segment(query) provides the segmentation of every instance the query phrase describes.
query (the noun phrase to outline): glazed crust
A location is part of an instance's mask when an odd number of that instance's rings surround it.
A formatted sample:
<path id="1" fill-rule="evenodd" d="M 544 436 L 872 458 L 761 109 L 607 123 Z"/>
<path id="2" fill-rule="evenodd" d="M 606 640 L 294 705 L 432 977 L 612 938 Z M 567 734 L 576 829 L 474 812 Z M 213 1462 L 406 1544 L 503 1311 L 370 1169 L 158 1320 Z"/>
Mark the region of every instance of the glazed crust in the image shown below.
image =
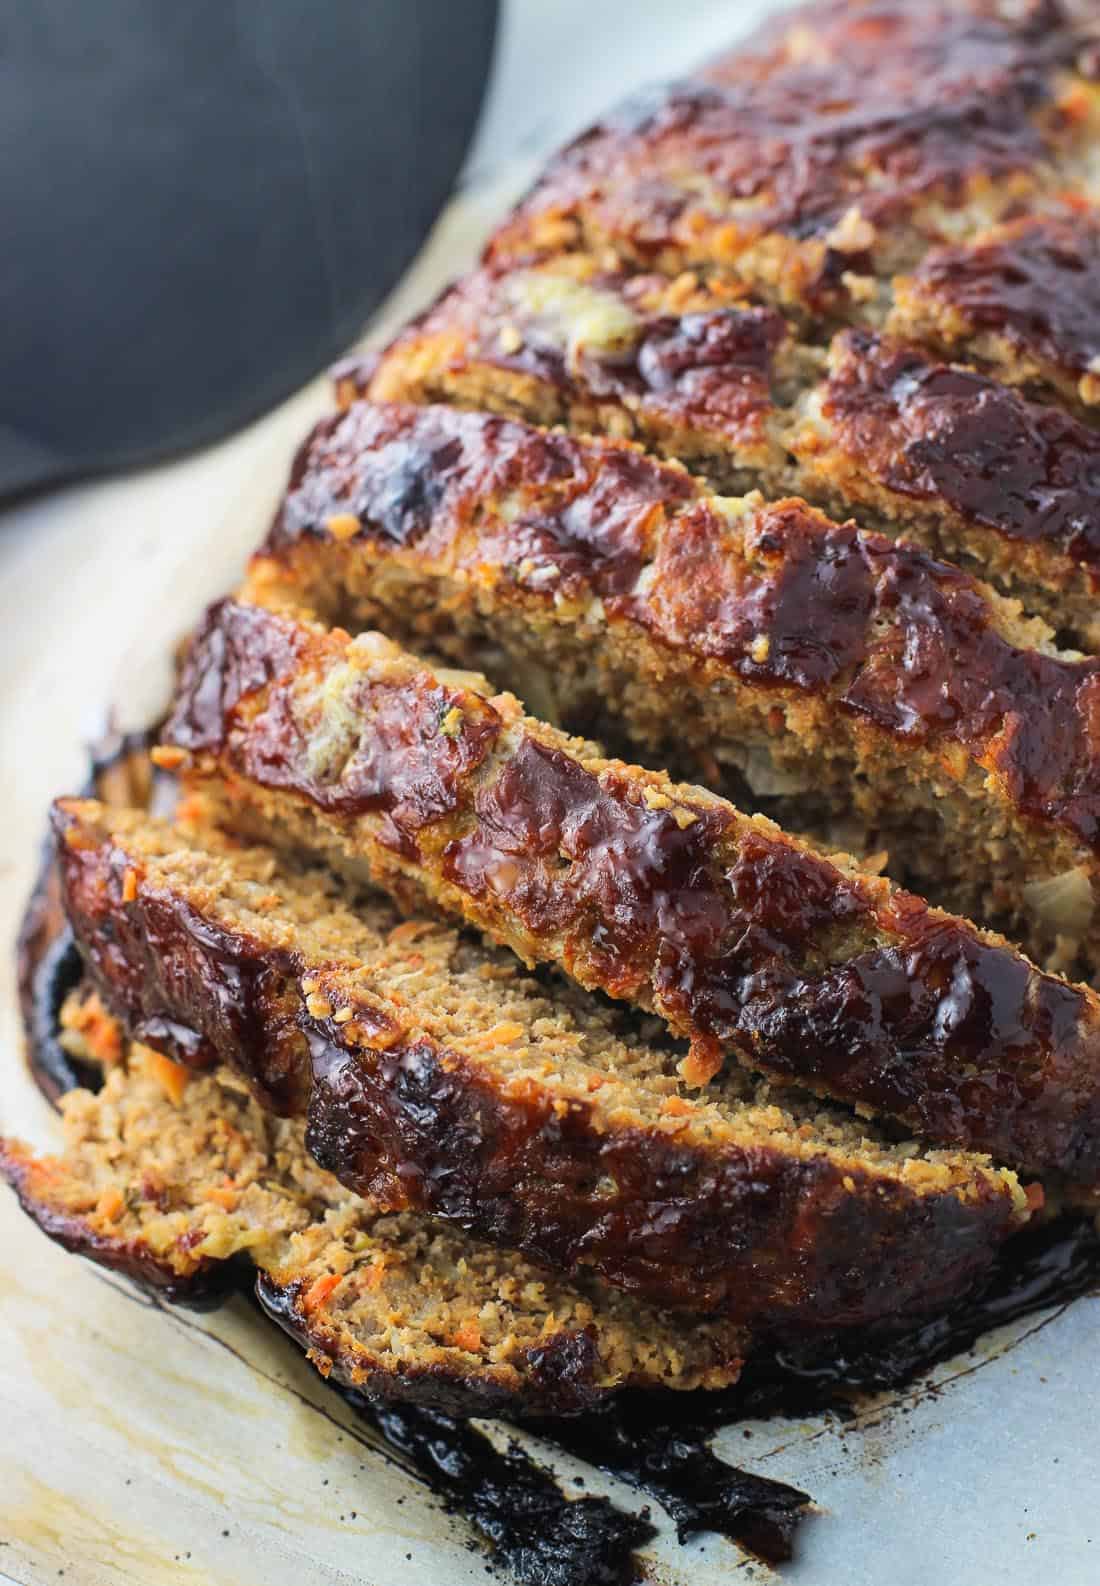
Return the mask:
<path id="1" fill-rule="evenodd" d="M 1035 400 L 1034 375 L 1072 341 L 1083 361 L 1074 389 L 1088 396 L 1097 377 L 1086 369 L 1100 329 L 1087 252 L 1058 255 L 1075 290 L 1044 294 L 1045 321 L 1031 305 L 1042 283 L 1038 264 L 1029 267 L 1028 237 L 1058 229 L 1053 221 L 1003 228 L 1001 273 L 984 284 L 984 323 L 1004 326 L 994 340 L 956 337 L 962 356 L 1000 355 L 994 373 L 943 361 L 934 349 L 948 334 L 930 333 L 931 348 L 897 339 L 907 329 L 923 332 L 921 276 L 897 283 L 889 336 L 865 327 L 838 334 L 827 350 L 728 283 L 609 274 L 587 255 L 485 270 L 460 282 L 381 354 L 335 370 L 338 401 L 441 402 L 638 442 L 649 451 L 680 462 L 727 493 L 759 486 L 771 497 L 796 494 L 890 534 L 916 538 L 938 554 L 959 561 L 1094 649 L 1100 644 L 1095 604 L 1100 548 L 1092 507 L 1100 465 L 1100 431 L 1059 406 L 1056 389 Z M 955 306 L 941 307 L 940 323 L 955 330 L 963 321 Z M 956 249 L 944 253 L 943 278 L 954 281 Z M 1020 262 L 1008 239 L 1020 232 Z"/>
<path id="2" fill-rule="evenodd" d="M 913 274 L 894 283 L 895 301 L 887 330 L 900 339 L 933 346 L 948 357 L 976 358 L 992 366 L 999 377 L 1013 384 L 1036 385 L 1086 410 L 1100 403 L 1100 224 L 1095 214 L 1070 209 L 1065 213 L 1022 217 L 990 229 L 967 244 L 932 250 Z"/>
<path id="3" fill-rule="evenodd" d="M 1095 605 L 1100 569 L 1100 536 L 1094 506 L 1100 470 L 1100 432 L 1055 405 L 1030 401 L 1024 394 L 969 367 L 939 362 L 918 348 L 854 329 L 839 336 L 831 349 L 829 375 L 821 393 L 818 419 L 790 441 L 808 488 L 842 509 L 858 503 L 903 532 L 911 526 L 945 553 L 980 570 L 1056 627 L 1067 626 L 1095 645 L 1098 635 Z"/>
<path id="4" fill-rule="evenodd" d="M 1022 200 L 1079 186 L 1088 180 L 1083 151 L 1096 128 L 1095 55 L 1060 6 L 1047 2 L 1011 16 L 992 5 L 928 5 L 925 0 L 871 0 L 866 5 L 835 2 L 779 18 L 743 47 L 694 78 L 639 96 L 608 115 L 559 155 L 486 250 L 491 263 L 580 248 L 609 250 L 635 267 L 732 273 L 799 311 L 828 312 L 866 296 L 868 281 L 915 263 L 930 240 L 978 229 Z"/>
<path id="5" fill-rule="evenodd" d="M 1028 903 L 1030 883 L 1079 868 L 1086 917 L 1090 892 L 1100 891 L 1100 662 L 1051 654 L 1050 633 L 1024 621 L 981 583 L 913 547 L 833 523 L 798 499 L 768 503 L 711 498 L 674 468 L 648 463 L 621 445 L 543 434 L 521 424 L 447 409 L 361 405 L 321 423 L 299 456 L 288 496 L 251 578 L 257 598 L 299 603 L 347 625 L 374 624 L 426 646 L 501 652 L 573 722 L 602 711 L 598 724 L 647 752 L 710 754 L 744 768 L 763 755 L 842 816 L 855 807 L 909 871 L 972 909 L 993 905 L 1042 950 L 1044 924 Z M 929 831 L 939 824 L 951 841 L 929 852 Z M 613 489 L 614 515 L 598 511 Z M 398 519 L 395 501 L 415 504 Z"/>
<path id="6" fill-rule="evenodd" d="M 349 360 L 334 371 L 338 399 L 344 406 L 365 395 L 382 402 L 447 401 L 552 425 L 642 441 L 650 449 L 731 483 L 761 476 L 777 479 L 787 458 L 773 431 L 781 409 L 772 388 L 796 389 L 800 373 L 814 366 L 800 356 L 784 318 L 773 308 L 752 303 L 735 283 L 701 284 L 690 276 L 671 282 L 656 274 L 628 275 L 601 270 L 598 260 L 579 254 L 536 268 L 485 268 L 459 281 L 429 310 L 404 329 L 381 355 Z"/>
<path id="7" fill-rule="evenodd" d="M 920 1169 L 895 1177 L 858 1151 L 799 1152 L 773 1141 L 737 1145 L 688 1127 L 691 1106 L 681 1107 L 678 1128 L 618 1121 L 594 1101 L 566 1100 L 553 1078 L 509 1083 L 507 1074 L 448 1047 L 418 1024 L 416 1005 L 387 1003 L 348 972 L 219 923 L 216 905 L 187 887 L 144 876 L 141 851 L 101 826 L 94 807 L 64 801 L 58 806 L 59 858 L 69 913 L 95 985 L 130 1032 L 191 1067 L 228 1062 L 269 1103 L 277 1095 L 291 1111 L 308 1111 L 307 1143 L 316 1160 L 352 1190 L 384 1205 L 410 1205 L 566 1271 L 589 1271 L 658 1304 L 764 1319 L 777 1331 L 873 1322 L 902 1308 L 935 1309 L 986 1271 L 999 1240 L 1027 1217 L 1027 1202 L 1012 1181 L 975 1162 L 960 1162 L 956 1184 L 929 1189 Z"/>
<path id="8" fill-rule="evenodd" d="M 753 1068 L 898 1118 L 937 1144 L 976 1149 L 1029 1173 L 1063 1171 L 1079 1183 L 1094 1183 L 1100 1160 L 1100 1008 L 1092 992 L 1040 973 L 1007 943 L 849 866 L 837 863 L 701 789 L 678 787 L 662 775 L 595 758 L 590 748 L 522 715 L 515 701 L 454 686 L 383 641 L 365 645 L 264 610 L 226 603 L 214 609 L 193 647 L 166 736 L 192 757 L 196 776 L 219 778 L 237 816 L 247 811 L 277 837 L 368 864 L 374 881 L 402 897 L 463 917 L 513 947 L 525 961 L 556 963 L 583 985 L 655 1010 L 694 1045 L 684 1074 L 705 1080 L 729 1052 Z M 339 712 L 346 736 L 337 761 L 317 772 L 326 728 L 311 699 Z"/>

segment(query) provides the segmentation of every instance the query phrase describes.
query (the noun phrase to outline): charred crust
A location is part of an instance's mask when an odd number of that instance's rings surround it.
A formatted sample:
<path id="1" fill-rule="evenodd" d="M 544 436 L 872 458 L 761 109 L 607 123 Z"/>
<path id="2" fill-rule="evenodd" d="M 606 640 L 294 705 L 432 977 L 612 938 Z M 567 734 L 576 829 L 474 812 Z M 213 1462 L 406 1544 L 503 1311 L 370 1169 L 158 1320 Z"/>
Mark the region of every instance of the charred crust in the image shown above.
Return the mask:
<path id="1" fill-rule="evenodd" d="M 416 1206 L 561 1270 L 587 1269 L 630 1291 L 678 1308 L 722 1311 L 737 1317 L 779 1316 L 796 1329 L 846 1325 L 889 1314 L 902 1292 L 914 1307 L 932 1309 L 984 1271 L 1010 1211 L 996 1188 L 965 1202 L 950 1194 L 919 1198 L 904 1186 L 818 1158 L 798 1159 L 770 1146 L 705 1149 L 641 1127 L 598 1132 L 585 1105 L 556 1108 L 548 1091 L 518 1099 L 504 1097 L 455 1054 L 421 1041 L 378 1053 L 351 1045 L 342 1027 L 321 1021 L 309 1033 L 314 1079 L 307 1144 L 318 1162 L 361 1193 Z"/>
<path id="2" fill-rule="evenodd" d="M 455 785 L 455 803 L 437 817 L 434 841 L 410 875 L 426 896 L 519 946 L 532 960 L 557 958 L 579 982 L 657 1009 L 681 1035 L 723 1043 L 752 1067 L 801 1081 L 845 1101 L 868 1103 L 945 1144 L 985 1151 L 1030 1174 L 1064 1170 L 1092 1179 L 1100 1168 L 1096 1074 L 1100 1019 L 1088 992 L 1040 972 L 1009 945 L 904 893 L 884 891 L 788 839 L 747 825 L 731 806 L 717 801 L 650 804 L 629 767 L 588 768 L 548 733 L 525 730 L 481 781 Z M 223 759 L 223 770 L 311 801 L 309 780 L 298 780 L 292 747 L 280 762 L 269 736 L 260 755 L 252 753 L 247 727 Z M 385 881 L 384 856 L 361 824 L 355 840 Z M 293 679 L 280 680 L 269 689 L 266 710 L 276 716 Z M 827 948 L 832 937 L 855 932 L 855 941 L 835 960 Z M 357 727 L 361 753 L 374 730 L 366 713 Z M 873 706 L 873 674 L 863 680 L 863 708 Z M 286 620 L 270 616 L 279 646 Z"/>
<path id="3" fill-rule="evenodd" d="M 66 907 L 90 980 L 131 1036 L 190 1068 L 202 1069 L 221 1062 L 247 1075 L 266 1104 L 281 1112 L 291 1111 L 302 1098 L 304 1047 L 296 1024 L 297 994 L 291 981 L 296 966 L 291 956 L 249 951 L 248 944 L 203 918 L 182 899 L 161 895 L 141 884 L 131 900 L 123 900 L 124 878 L 130 866 L 125 852 L 107 845 L 102 848 L 73 847 L 64 839 L 73 819 L 61 805 L 53 812 Z"/>
<path id="4" fill-rule="evenodd" d="M 74 1087 L 97 1089 L 101 1079 L 98 1069 L 70 1057 L 59 1041 L 59 1016 L 62 1004 L 84 975 L 83 963 L 65 913 L 53 830 L 42 840 L 38 870 L 21 921 L 16 947 L 17 986 L 27 1062 L 32 1078 L 49 1101 L 54 1102 Z M 105 804 L 146 807 L 156 802 L 171 804 L 147 755 L 160 730 L 159 725 L 146 731 L 110 735 L 93 747 L 84 796 L 101 799 Z"/>
<path id="5" fill-rule="evenodd" d="M 747 687 L 832 696 L 842 714 L 905 744 L 957 744 L 989 771 L 1023 820 L 1060 828 L 1077 843 L 1100 851 L 1100 661 L 1062 658 L 1012 643 L 1001 633 L 987 593 L 970 576 L 916 548 L 830 521 L 795 498 L 746 511 L 734 542 L 716 498 L 695 497 L 678 471 L 649 462 L 641 475 L 621 465 L 636 455 L 603 441 L 572 442 L 567 471 L 542 491 L 538 473 L 523 472 L 542 435 L 525 425 L 441 408 L 355 409 L 318 442 L 283 512 L 299 534 L 322 538 L 343 487 L 361 503 L 358 546 L 443 580 L 448 575 L 491 580 L 500 606 L 522 602 L 560 622 L 555 601 L 601 599 L 606 622 L 635 625 L 664 648 L 729 671 Z M 919 399 L 920 355 L 853 333 L 831 385 L 830 413 L 844 444 L 890 484 L 932 476 L 921 422 L 903 416 Z M 391 448 L 398 443 L 430 469 L 448 434 L 461 438 L 463 456 L 479 458 L 470 475 L 444 468 L 435 491 L 436 517 L 394 554 L 372 512 L 374 481 L 385 477 Z M 925 414 L 938 454 L 947 457 L 954 429 L 938 401 Z M 518 465 L 527 483 L 525 511 L 513 521 L 499 510 Z M 599 501 L 614 496 L 619 526 L 615 534 L 577 534 L 577 524 L 601 521 Z M 998 479 L 971 457 L 973 476 L 988 493 Z M 340 482 L 332 475 L 328 435 L 340 436 Z M 1069 511 L 1074 525 L 1095 519 L 1083 496 Z M 969 391 L 980 377 L 964 371 L 946 371 Z M 969 465 L 962 449 L 948 464 L 960 478 Z M 270 548 L 289 570 L 294 547 Z M 598 498 L 592 482 L 606 472 L 606 490 Z M 637 582 L 646 554 L 650 557 L 643 588 Z M 1023 400 L 1000 387 L 1010 405 Z M 1038 533 L 1038 507 L 1028 521 Z"/>

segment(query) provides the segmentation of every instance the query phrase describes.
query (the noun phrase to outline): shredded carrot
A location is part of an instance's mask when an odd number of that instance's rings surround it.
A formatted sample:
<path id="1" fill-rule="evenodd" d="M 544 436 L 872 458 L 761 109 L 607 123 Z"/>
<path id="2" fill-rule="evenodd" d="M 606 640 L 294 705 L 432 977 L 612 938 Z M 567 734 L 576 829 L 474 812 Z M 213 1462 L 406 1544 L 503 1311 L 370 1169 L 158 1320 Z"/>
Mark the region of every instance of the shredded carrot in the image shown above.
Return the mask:
<path id="1" fill-rule="evenodd" d="M 475 1321 L 469 1321 L 462 1324 L 452 1335 L 452 1341 L 454 1346 L 472 1353 L 480 1350 L 482 1341 L 479 1327 Z"/>
<path id="2" fill-rule="evenodd" d="M 107 1066 L 118 1063 L 124 1054 L 121 1028 L 117 1020 L 106 1011 L 98 995 L 94 993 L 73 1008 L 67 1005 L 62 1017 L 63 1025 L 81 1035 L 91 1056 Z"/>
<path id="3" fill-rule="evenodd" d="M 700 1086 L 709 1082 L 723 1067 L 723 1058 L 717 1042 L 710 1038 L 696 1037 L 691 1042 L 688 1053 L 679 1066 L 679 1071 L 686 1084 L 693 1086 Z"/>
<path id="4" fill-rule="evenodd" d="M 207 1193 L 208 1198 L 228 1212 L 235 1211 L 239 1202 L 239 1193 L 235 1188 L 224 1186 L 218 1186 L 210 1189 Z"/>
<path id="5" fill-rule="evenodd" d="M 139 1057 L 147 1075 L 159 1085 L 168 1099 L 176 1106 L 180 1105 L 191 1076 L 187 1068 L 151 1048 L 135 1042 L 134 1055 Z"/>
<path id="6" fill-rule="evenodd" d="M 123 878 L 122 891 L 122 901 L 128 904 L 136 900 L 138 889 L 138 881 L 137 872 L 131 867 L 126 870 Z"/>
<path id="7" fill-rule="evenodd" d="M 693 1112 L 693 1105 L 683 1098 L 677 1095 L 673 1095 L 666 1098 L 662 1104 L 661 1110 L 663 1114 L 675 1117 L 687 1116 Z"/>
<path id="8" fill-rule="evenodd" d="M 115 1186 L 109 1186 L 103 1190 L 99 1197 L 96 1207 L 96 1213 L 108 1221 L 116 1222 L 125 1210 L 125 1202 L 121 1191 Z"/>
<path id="9" fill-rule="evenodd" d="M 162 769 L 169 770 L 176 770 L 187 761 L 187 752 L 180 747 L 167 745 L 159 745 L 153 747 L 150 753 L 150 757 L 154 765 Z"/>
<path id="10" fill-rule="evenodd" d="M 1093 205 L 1092 200 L 1087 196 L 1075 190 L 1066 190 L 1058 194 L 1059 201 L 1063 204 L 1080 212 L 1085 213 L 1091 212 Z"/>
<path id="11" fill-rule="evenodd" d="M 311 1315 L 323 1307 L 333 1292 L 341 1283 L 341 1276 L 333 1273 L 327 1273 L 320 1276 L 313 1282 L 303 1298 L 302 1305 L 307 1315 Z"/>
<path id="12" fill-rule="evenodd" d="M 1058 106 L 1059 110 L 1071 120 L 1084 120 L 1088 114 L 1090 106 L 1090 96 L 1083 84 L 1075 84 L 1066 91 L 1060 98 Z"/>
<path id="13" fill-rule="evenodd" d="M 401 923 L 389 931 L 387 938 L 388 943 L 393 945 L 411 941 L 433 927 L 426 921 L 411 920 Z"/>
<path id="14" fill-rule="evenodd" d="M 96 844 L 95 837 L 77 827 L 68 827 L 64 833 L 64 841 L 67 847 L 74 851 L 79 851 L 94 848 Z"/>
<path id="15" fill-rule="evenodd" d="M 510 1043 L 523 1035 L 523 1026 L 513 1021 L 507 1021 L 496 1024 L 488 1030 L 470 1038 L 469 1044 L 476 1048 L 490 1048 Z"/>
<path id="16" fill-rule="evenodd" d="M 384 1257 L 378 1257 L 370 1265 L 360 1269 L 357 1275 L 357 1284 L 360 1289 L 375 1290 L 381 1286 L 386 1274 L 387 1264 Z"/>
<path id="17" fill-rule="evenodd" d="M 195 823 L 201 823 L 207 818 L 209 801 L 201 791 L 195 791 L 184 796 L 176 806 L 175 813 L 176 822 L 180 824 Z"/>

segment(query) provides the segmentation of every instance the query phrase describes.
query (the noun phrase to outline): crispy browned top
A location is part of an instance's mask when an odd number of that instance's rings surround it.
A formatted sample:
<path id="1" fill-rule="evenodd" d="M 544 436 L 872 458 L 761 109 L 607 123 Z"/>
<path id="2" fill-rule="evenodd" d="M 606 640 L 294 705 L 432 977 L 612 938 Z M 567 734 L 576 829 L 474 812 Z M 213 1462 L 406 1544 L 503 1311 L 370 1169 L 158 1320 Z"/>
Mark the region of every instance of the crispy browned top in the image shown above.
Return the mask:
<path id="1" fill-rule="evenodd" d="M 1029 401 L 1020 393 L 968 368 L 936 362 L 917 348 L 884 340 L 866 331 L 849 331 L 835 343 L 832 372 L 826 386 L 823 411 L 832 424 L 834 441 L 870 477 L 899 494 L 943 504 L 966 519 L 1019 541 L 1043 543 L 1100 577 L 1100 516 L 1095 508 L 1100 488 L 1100 434 L 1058 408 Z"/>
<path id="2" fill-rule="evenodd" d="M 1010 0 L 822 0 L 771 16 L 742 43 L 713 59 L 700 75 L 720 82 L 758 82 L 793 71 L 822 71 L 824 80 L 845 80 L 876 101 L 921 102 L 926 99 L 952 98 L 961 92 L 1029 83 L 1034 96 L 1042 97 L 1045 77 L 1052 65 L 1075 63 L 1084 74 L 1091 71 L 1088 36 L 1081 37 L 1082 9 L 1058 0 L 1026 0 L 1017 6 Z"/>
<path id="3" fill-rule="evenodd" d="M 1080 843 L 1100 852 L 1100 660 L 1073 661 L 1018 647 L 1002 636 L 989 600 L 973 579 L 916 548 L 834 523 L 796 499 L 752 508 L 735 520 L 679 473 L 613 443 L 546 435 L 518 423 L 438 408 L 360 407 L 341 419 L 323 421 L 302 453 L 271 543 L 275 551 L 301 535 L 324 536 L 328 519 L 354 506 L 361 525 L 354 544 L 385 554 L 396 544 L 426 569 L 498 579 L 553 609 L 555 594 L 602 599 L 607 617 L 637 623 L 661 642 L 732 671 L 748 686 L 831 694 L 841 709 L 907 742 L 958 743 L 988 771 L 1023 818 L 1058 825 Z M 848 406 L 861 439 L 878 423 L 882 448 L 906 434 L 895 418 L 853 394 L 865 388 L 853 379 Z M 393 518 L 393 480 L 420 516 Z M 944 440 L 945 468 L 962 468 L 966 455 Z M 905 354 L 894 354 L 902 368 L 891 389 L 906 391 Z M 938 400 L 930 399 L 928 422 L 935 428 Z M 904 458 L 924 455 L 917 442 Z M 871 372 L 893 366 L 885 357 Z"/>
<path id="4" fill-rule="evenodd" d="M 347 637 L 300 625 L 280 616 L 227 603 L 213 610 L 196 644 L 167 733 L 170 740 L 215 754 L 220 772 L 259 788 L 284 790 L 345 818 L 386 812 L 376 829 L 361 817 L 354 826 L 354 846 L 390 885 L 385 853 L 397 851 L 428 898 L 513 942 L 528 959 L 559 962 L 581 982 L 658 1009 L 678 1032 L 705 1045 L 729 1045 L 748 1062 L 901 1117 L 939 1142 L 972 1146 L 1033 1172 L 1061 1165 L 1076 1176 L 1094 1177 L 1100 1152 L 1097 1011 L 1090 993 L 1039 972 L 1006 944 L 869 877 L 846 871 L 719 801 L 645 797 L 653 780 L 627 766 L 580 762 L 565 735 L 528 723 L 505 730 L 495 706 L 465 691 L 449 709 L 470 713 L 480 747 L 491 741 L 480 722 L 499 718 L 494 758 L 455 767 L 455 746 L 420 707 L 440 686 L 430 668 L 406 662 L 362 694 L 356 746 L 333 787 L 318 787 L 308 734 L 287 711 L 305 679 L 323 683 L 349 650 Z M 430 811 L 385 801 L 375 785 L 356 797 L 356 766 L 375 757 L 378 734 L 389 752 L 396 720 L 407 721 L 407 754 L 433 793 Z M 209 679 L 244 643 L 255 656 L 267 628 L 275 656 L 297 655 L 293 670 L 234 703 Z M 226 700 L 220 719 L 202 700 Z"/>
<path id="5" fill-rule="evenodd" d="M 750 567 L 724 549 L 713 515 L 705 505 L 681 514 L 661 543 L 651 592 L 634 605 L 634 614 L 661 637 L 732 665 L 745 681 L 832 692 L 841 708 L 908 742 L 958 742 L 996 776 L 1009 800 L 1024 818 L 1057 824 L 1095 851 L 1100 844 L 1100 661 L 1068 661 L 1013 645 L 998 632 L 987 597 L 970 577 L 910 546 L 833 524 L 795 500 L 763 508 L 745 530 Z"/>
<path id="6" fill-rule="evenodd" d="M 963 317 L 972 332 L 994 331 L 1023 352 L 1074 378 L 1086 373 L 1100 374 L 1100 220 L 1091 215 L 1073 214 L 1059 217 L 1029 217 L 1001 226 L 979 243 L 935 250 L 927 256 L 908 283 L 918 300 L 923 296 Z"/>
<path id="7" fill-rule="evenodd" d="M 520 505 L 506 523 L 494 515 L 486 524 L 486 534 L 498 536 L 499 553 L 537 583 L 553 567 L 553 582 L 583 581 L 598 567 L 603 588 L 628 590 L 643 565 L 655 522 L 698 493 L 699 485 L 684 471 L 647 458 L 630 446 L 586 441 L 496 417 L 438 407 L 363 404 L 321 421 L 299 451 L 288 490 L 265 549 L 275 553 L 303 537 L 327 538 L 330 518 L 353 512 L 383 544 L 443 549 L 474 513 L 478 502 L 495 503 L 517 493 Z"/>
<path id="8" fill-rule="evenodd" d="M 436 385 L 476 364 L 537 380 L 569 401 L 629 403 L 671 424 L 701 425 L 733 445 L 748 444 L 760 437 L 764 418 L 772 411 L 771 381 L 775 354 L 787 336 L 787 324 L 774 309 L 724 299 L 716 293 L 684 291 L 685 307 L 675 307 L 676 292 L 663 277 L 591 273 L 580 280 L 576 303 L 570 301 L 571 279 L 546 272 L 484 269 L 462 279 L 397 338 L 380 360 L 354 361 L 333 371 L 339 387 L 347 379 L 361 395 L 371 394 L 383 400 L 408 394 L 401 387 L 423 370 L 422 350 L 434 354 L 431 377 Z M 622 309 L 621 334 L 603 343 L 570 316 L 593 315 L 601 300 Z"/>
<path id="9" fill-rule="evenodd" d="M 654 256 L 670 244 L 689 247 L 698 216 L 708 223 L 728 216 L 748 235 L 777 230 L 794 239 L 823 238 L 853 203 L 873 226 L 896 224 L 927 196 L 958 206 L 976 179 L 997 179 L 1023 172 L 1031 183 L 1050 184 L 1049 163 L 1071 138 L 1077 108 L 1070 98 L 1058 109 L 1058 65 L 1094 63 L 1052 4 L 1014 21 L 998 18 L 990 7 L 928 6 L 921 0 L 887 0 L 865 6 L 808 7 L 770 27 L 758 52 L 750 46 L 715 64 L 705 76 L 641 94 L 606 117 L 557 157 L 514 219 L 503 226 L 488 256 L 517 256 L 538 242 L 536 221 L 551 214 L 576 219 L 593 240 L 621 240 L 634 257 Z M 834 271 L 868 266 L 859 246 L 843 248 Z"/>

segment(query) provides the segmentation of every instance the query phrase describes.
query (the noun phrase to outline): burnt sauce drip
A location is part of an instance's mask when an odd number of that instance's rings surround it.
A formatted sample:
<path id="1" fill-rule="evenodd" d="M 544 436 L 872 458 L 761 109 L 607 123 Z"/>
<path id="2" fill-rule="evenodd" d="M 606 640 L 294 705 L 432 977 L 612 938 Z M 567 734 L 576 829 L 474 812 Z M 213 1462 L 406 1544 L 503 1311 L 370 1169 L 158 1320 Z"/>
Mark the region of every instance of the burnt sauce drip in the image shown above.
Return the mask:
<path id="1" fill-rule="evenodd" d="M 541 1438 L 653 1494 L 674 1521 L 680 1541 L 705 1531 L 719 1532 L 771 1563 L 792 1557 L 794 1534 L 812 1499 L 796 1488 L 729 1465 L 714 1454 L 709 1443 L 720 1429 L 743 1420 L 779 1416 L 800 1418 L 825 1412 L 851 1417 L 863 1396 L 909 1385 L 937 1363 L 968 1350 L 983 1333 L 1094 1291 L 1100 1281 L 1100 1239 L 1090 1219 L 1065 1218 L 1015 1239 L 1001 1252 L 991 1279 L 981 1292 L 946 1315 L 895 1331 L 860 1332 L 808 1345 L 789 1344 L 763 1349 L 750 1359 L 737 1386 L 719 1393 L 624 1393 L 600 1408 L 569 1419 L 528 1421 Z M 631 1579 L 629 1573 L 608 1574 L 641 1539 L 609 1524 L 619 1513 L 598 1499 L 554 1535 L 562 1571 L 591 1567 L 595 1573 L 523 1574 L 531 1564 L 545 1569 L 547 1558 L 524 1551 L 525 1526 L 548 1522 L 555 1509 L 539 1484 L 552 1479 L 515 1446 L 501 1457 L 462 1420 L 420 1409 L 372 1407 L 357 1396 L 346 1395 L 384 1438 L 470 1519 L 522 1581 L 593 1583 Z M 612 1538 L 624 1553 L 617 1564 L 608 1548 Z"/>
<path id="2" fill-rule="evenodd" d="M 597 1410 L 561 1420 L 537 1419 L 526 1424 L 544 1440 L 650 1492 L 674 1520 L 680 1540 L 708 1530 L 722 1534 L 771 1563 L 791 1557 L 796 1529 L 812 1499 L 798 1489 L 728 1464 L 713 1453 L 709 1442 L 725 1425 L 775 1415 L 800 1418 L 828 1411 L 850 1417 L 863 1395 L 904 1387 L 938 1362 L 969 1349 L 981 1334 L 1095 1290 L 1100 1282 L 1100 1239 L 1091 1220 L 1066 1218 L 1017 1236 L 1002 1249 L 988 1284 L 968 1302 L 909 1329 L 857 1331 L 823 1340 L 762 1348 L 749 1360 L 737 1386 L 719 1393 L 626 1392 Z M 566 1498 L 553 1475 L 513 1444 L 502 1454 L 465 1419 L 417 1407 L 372 1404 L 357 1393 L 334 1386 L 391 1448 L 490 1544 L 499 1563 L 527 1586 L 620 1586 L 641 1579 L 633 1552 L 655 1533 L 645 1519 L 622 1512 L 605 1498 Z"/>
<path id="3" fill-rule="evenodd" d="M 371 1403 L 352 1391 L 342 1394 L 406 1461 L 492 1544 L 496 1558 L 518 1581 L 535 1586 L 623 1586 L 641 1579 L 634 1550 L 656 1534 L 644 1510 L 637 1516 L 624 1512 L 602 1497 L 566 1498 L 553 1475 L 514 1443 L 503 1453 L 467 1422 L 427 1409 Z"/>

